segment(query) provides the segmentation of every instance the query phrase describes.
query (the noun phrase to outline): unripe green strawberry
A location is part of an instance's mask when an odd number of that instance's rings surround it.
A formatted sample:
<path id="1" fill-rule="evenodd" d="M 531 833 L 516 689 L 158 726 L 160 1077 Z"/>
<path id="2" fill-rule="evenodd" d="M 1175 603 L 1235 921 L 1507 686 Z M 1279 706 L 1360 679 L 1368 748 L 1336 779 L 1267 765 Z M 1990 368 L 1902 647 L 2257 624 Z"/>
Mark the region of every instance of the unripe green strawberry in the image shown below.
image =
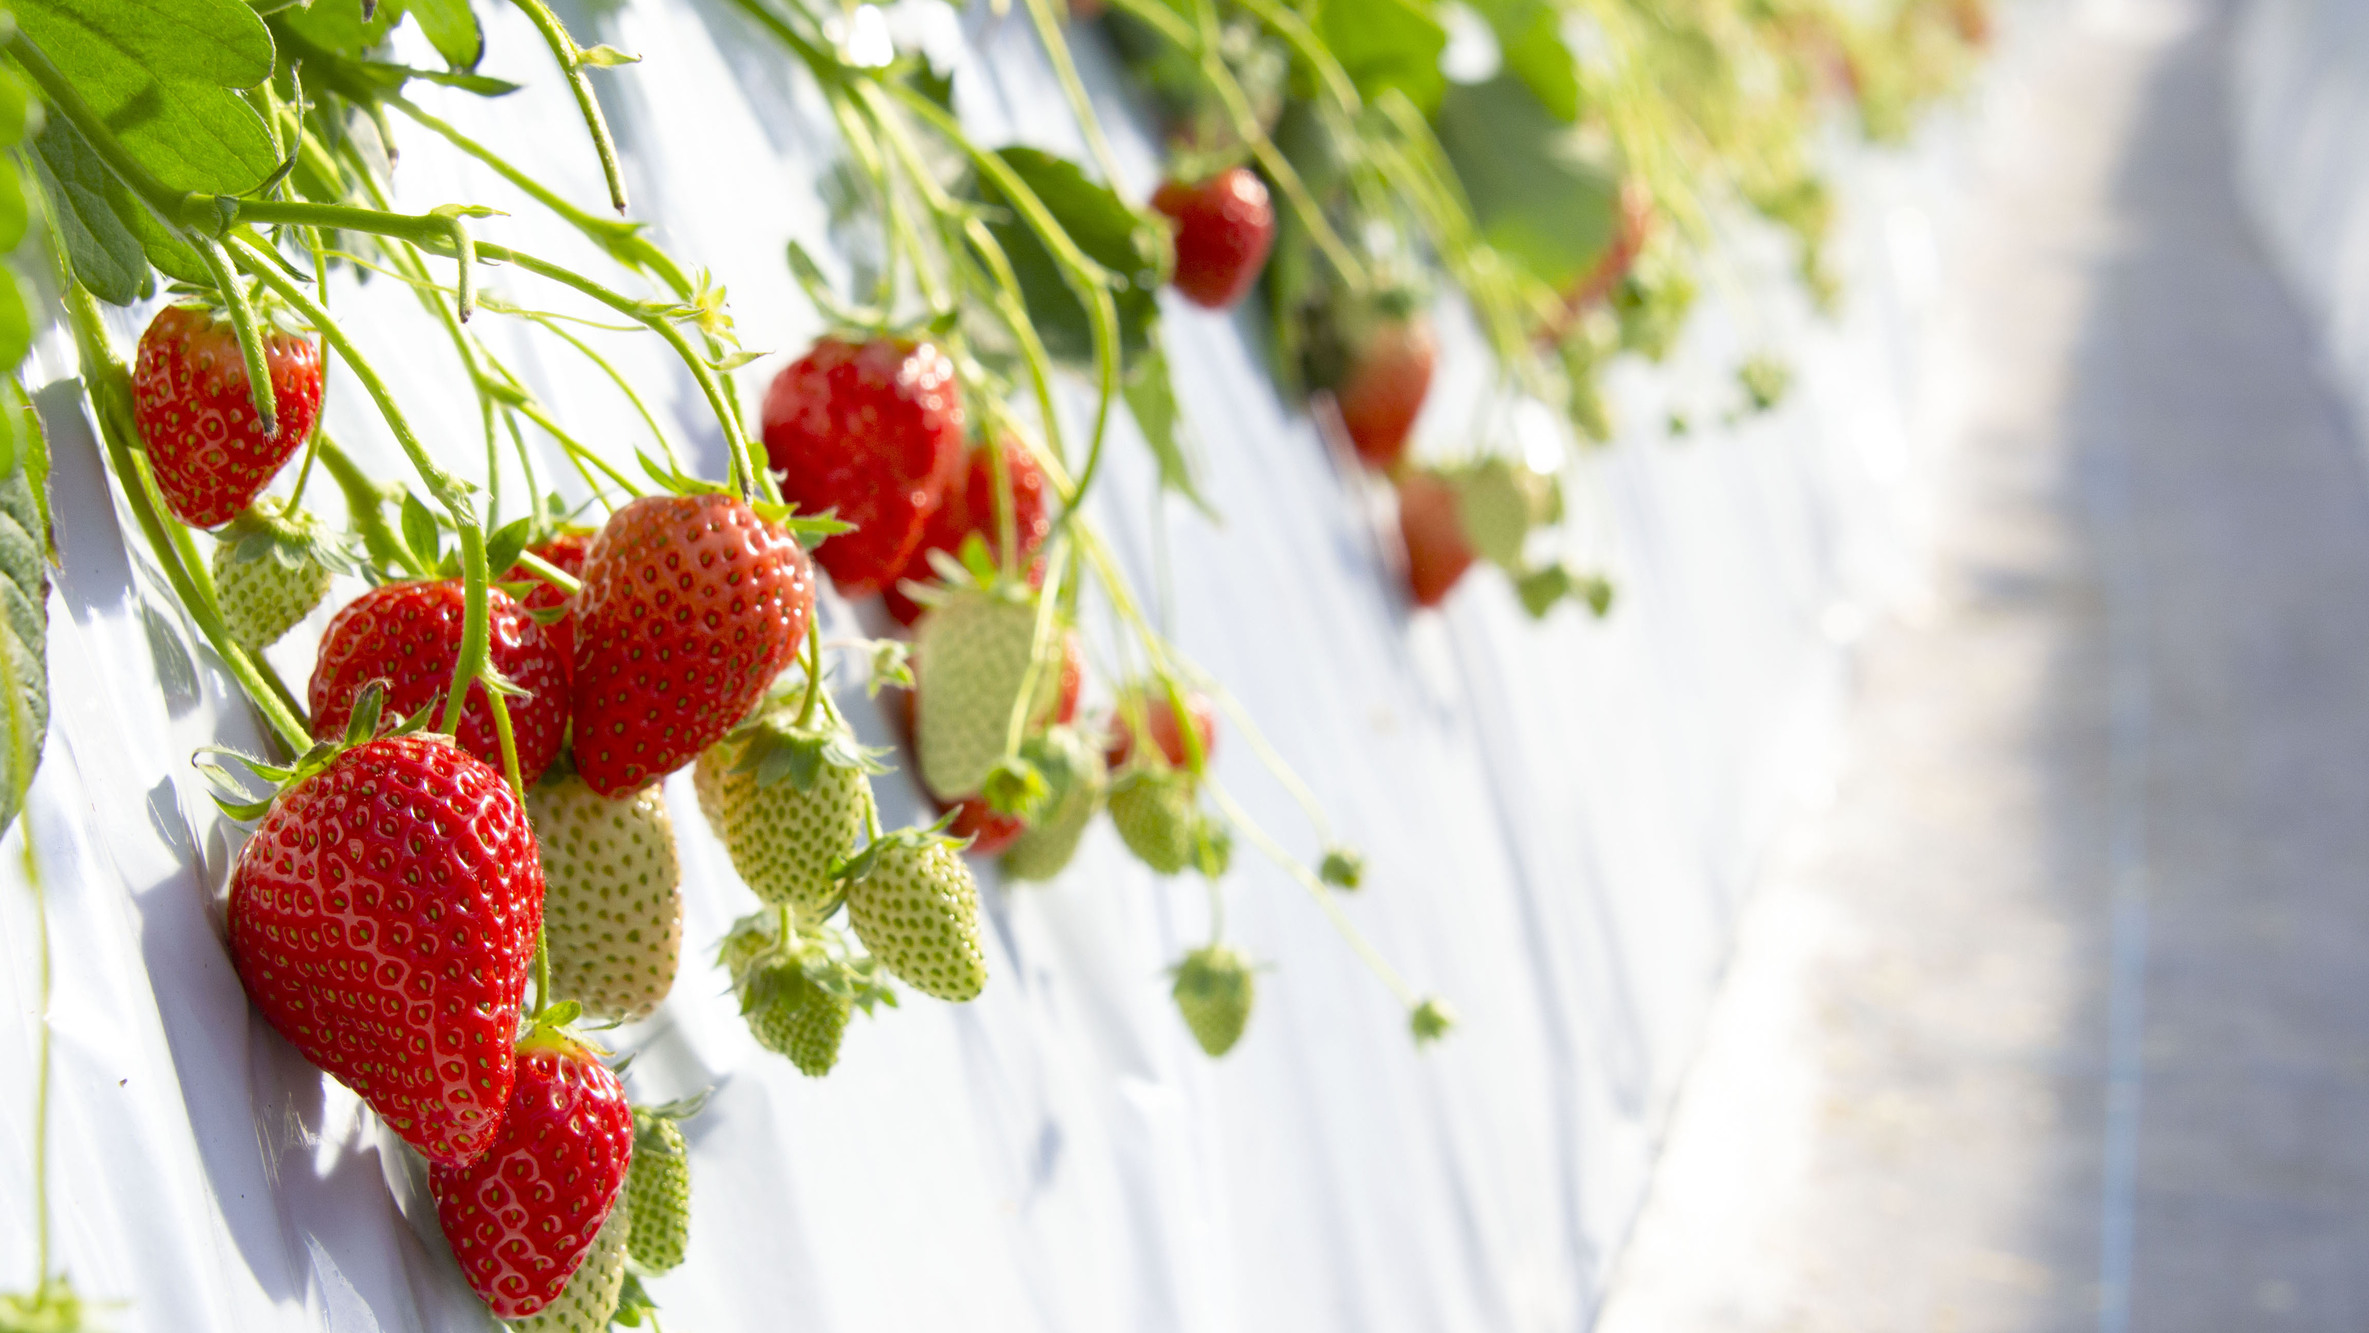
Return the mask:
<path id="1" fill-rule="evenodd" d="M 1107 767 L 1099 748 L 1073 727 L 1057 727 L 1024 745 L 1023 754 L 1045 777 L 1051 793 L 1032 824 L 1007 848 L 1002 863 L 1006 874 L 1018 880 L 1045 880 L 1054 877 L 1071 861 L 1108 788 Z"/>
<path id="2" fill-rule="evenodd" d="M 1026 686 L 1034 652 L 1037 611 L 1032 603 L 1008 590 L 972 588 L 954 590 L 924 616 L 916 629 L 914 666 L 917 678 L 916 746 L 920 776 L 931 793 L 950 803 L 980 791 L 990 772 L 1004 756 L 1013 713 Z"/>
<path id="3" fill-rule="evenodd" d="M 978 995 L 986 980 L 986 965 L 979 938 L 977 888 L 956 842 L 908 829 L 875 842 L 850 869 L 847 902 L 850 923 L 868 951 L 888 971 L 924 993 L 949 1001 L 966 1001 Z"/>
<path id="4" fill-rule="evenodd" d="M 527 803 L 540 851 L 545 879 L 544 929 L 555 999 L 576 999 L 590 1015 L 624 1021 L 645 1017 L 664 1000 L 676 977 L 682 935 L 680 873 L 672 826 L 659 786 L 653 784 L 616 801 L 601 797 L 573 772 L 547 778 L 529 791 Z"/>
<path id="5" fill-rule="evenodd" d="M 628 1207 L 614 1207 L 603 1224 L 591 1248 L 558 1297 L 531 1316 L 508 1321 L 507 1327 L 515 1333 L 605 1333 L 617 1308 L 624 1281 L 633 1222 Z"/>
<path id="6" fill-rule="evenodd" d="M 320 603 L 330 588 L 333 570 L 322 556 L 331 551 L 324 531 L 316 519 L 300 510 L 284 514 L 278 501 L 264 500 L 242 513 L 222 531 L 210 565 L 220 608 L 231 637 L 242 646 L 255 651 L 273 644 Z"/>
<path id="7" fill-rule="evenodd" d="M 1197 820 L 1193 779 L 1180 770 L 1141 768 L 1120 777 L 1112 786 L 1108 799 L 1111 818 L 1127 848 L 1140 860 L 1161 875 L 1176 875 L 1192 863 L 1196 847 Z"/>
<path id="8" fill-rule="evenodd" d="M 636 1136 L 622 1210 L 631 1220 L 629 1253 L 636 1263 L 654 1272 L 664 1272 L 681 1264 L 685 1253 L 689 1223 L 690 1177 L 687 1146 L 674 1117 L 659 1110 L 635 1109 Z"/>
<path id="9" fill-rule="evenodd" d="M 827 1075 L 834 1065 L 854 1004 L 815 981 L 797 961 L 782 961 L 762 963 L 744 992 L 747 1019 L 753 1035 L 766 1048 L 789 1058 L 804 1075 L 817 1078 Z"/>
<path id="10" fill-rule="evenodd" d="M 829 912 L 836 894 L 831 870 L 852 849 L 866 825 L 874 803 L 868 773 L 881 771 L 841 723 L 816 718 L 808 729 L 796 726 L 794 708 L 773 709 L 701 754 L 693 776 L 702 807 L 744 881 L 764 902 L 794 907 L 805 920 L 818 920 Z"/>
<path id="11" fill-rule="evenodd" d="M 1187 1025 L 1203 1050 L 1212 1057 L 1224 1056 L 1242 1035 L 1254 1002 L 1254 973 L 1245 957 L 1224 945 L 1212 944 L 1188 953 L 1174 970 L 1173 997 Z"/>
<path id="12" fill-rule="evenodd" d="M 1483 558 L 1517 573 L 1524 568 L 1523 549 L 1531 529 L 1552 519 L 1561 509 L 1554 479 L 1505 458 L 1490 457 L 1460 471 L 1454 478 L 1460 516 L 1468 543 Z"/>

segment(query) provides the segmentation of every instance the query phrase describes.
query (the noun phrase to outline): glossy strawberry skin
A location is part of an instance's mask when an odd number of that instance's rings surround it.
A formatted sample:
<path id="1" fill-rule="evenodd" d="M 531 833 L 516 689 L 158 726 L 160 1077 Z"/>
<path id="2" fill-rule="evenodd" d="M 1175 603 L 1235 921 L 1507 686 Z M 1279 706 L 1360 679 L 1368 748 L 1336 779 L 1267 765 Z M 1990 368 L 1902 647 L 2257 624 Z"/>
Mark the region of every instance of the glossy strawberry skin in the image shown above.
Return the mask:
<path id="1" fill-rule="evenodd" d="M 327 739 L 343 735 L 356 697 L 372 680 L 385 682 L 388 719 L 442 703 L 458 659 L 465 623 L 465 587 L 459 579 L 388 584 L 367 592 L 339 611 L 324 633 L 307 693 L 316 737 Z M 558 754 L 568 717 L 570 672 L 567 658 L 519 603 L 497 587 L 488 587 L 489 658 L 495 669 L 528 693 L 506 699 L 523 783 L 535 782 Z M 473 685 L 456 737 L 463 749 L 499 770 L 502 764 L 498 733 L 482 686 Z"/>
<path id="2" fill-rule="evenodd" d="M 1464 531 L 1456 490 L 1450 483 L 1428 472 L 1409 472 L 1399 480 L 1398 491 L 1401 530 L 1406 549 L 1409 591 L 1417 607 L 1431 608 L 1439 605 L 1474 562 L 1475 553 Z"/>
<path id="3" fill-rule="evenodd" d="M 541 1033 L 521 1044 L 516 1060 L 516 1083 L 498 1134 L 482 1155 L 465 1166 L 433 1166 L 429 1178 L 443 1232 L 472 1287 L 497 1317 L 512 1320 L 532 1315 L 557 1298 L 590 1250 L 623 1189 L 633 1148 L 632 1114 L 616 1075 L 573 1041 Z"/>
<path id="4" fill-rule="evenodd" d="M 199 307 L 170 307 L 158 313 L 141 336 L 132 383 L 135 421 L 160 490 L 175 516 L 190 525 L 209 529 L 228 521 L 249 505 L 311 433 L 321 411 L 322 383 L 319 349 L 308 338 L 267 331 L 263 344 L 274 392 L 277 430 L 266 437 L 252 402 L 246 369 L 231 325 Z"/>
<path id="5" fill-rule="evenodd" d="M 580 775 L 600 794 L 614 799 L 689 763 L 743 719 L 774 679 L 794 661 L 813 612 L 812 565 L 796 541 L 735 496 L 713 493 L 696 497 L 658 496 L 639 498 L 615 512 L 586 552 L 577 607 L 573 753 Z"/>
<path id="6" fill-rule="evenodd" d="M 1190 762 L 1173 707 L 1162 691 L 1154 691 L 1144 704 L 1144 726 L 1170 766 L 1184 769 Z M 1214 754 L 1216 738 L 1216 712 L 1207 698 L 1196 691 L 1185 691 L 1185 700 L 1199 741 L 1204 765 Z M 1105 750 L 1106 762 L 1113 771 L 1123 766 L 1133 753 L 1134 731 L 1123 711 L 1113 715 L 1110 739 Z"/>
<path id="7" fill-rule="evenodd" d="M 924 609 L 901 591 L 897 584 L 907 580 L 929 584 L 937 579 L 928 557 L 933 549 L 957 554 L 971 533 L 980 533 L 991 555 L 1000 559 L 1001 544 L 993 457 L 982 444 L 969 452 L 966 479 L 960 487 L 952 489 L 925 526 L 923 538 L 896 581 L 884 588 L 884 603 L 896 622 L 909 626 L 919 621 Z M 1031 561 L 1050 535 L 1052 524 L 1048 486 L 1044 473 L 1027 449 L 1014 440 L 1002 443 L 1004 463 L 1011 485 L 1013 521 L 1023 564 Z M 1031 568 L 1031 582 L 1041 582 L 1041 568 Z"/>
<path id="8" fill-rule="evenodd" d="M 1176 263 L 1172 281 L 1177 290 L 1199 306 L 1219 310 L 1235 304 L 1255 282 L 1273 245 L 1277 224 L 1268 191 L 1255 173 L 1239 165 L 1191 184 L 1169 179 L 1153 194 L 1152 205 L 1174 223 Z"/>
<path id="9" fill-rule="evenodd" d="M 438 737 L 388 737 L 353 748 L 279 798 L 235 861 L 229 893 L 228 932 L 235 968 L 258 1011 L 306 1058 L 357 1092 L 401 1136 L 435 1163 L 470 1161 L 492 1140 L 511 1097 L 518 1009 L 532 963 L 544 886 L 527 814 L 497 772 Z"/>
<path id="10" fill-rule="evenodd" d="M 880 337 L 859 345 L 827 337 L 774 378 L 760 413 L 768 458 L 786 499 L 808 514 L 831 510 L 857 528 L 824 540 L 815 556 L 842 595 L 869 596 L 895 580 L 920 542 L 925 525 L 962 474 L 964 419 L 953 362 L 934 344 Z"/>
<path id="11" fill-rule="evenodd" d="M 954 807 L 957 812 L 946 831 L 948 837 L 972 840 L 967 852 L 972 855 L 987 857 L 998 855 L 1012 844 L 1027 828 L 1026 821 L 1019 816 L 996 812 L 982 797 L 974 796 L 961 801 Z"/>
<path id="12" fill-rule="evenodd" d="M 529 549 L 537 556 L 562 571 L 580 577 L 592 534 L 588 532 L 563 532 L 541 545 Z M 547 583 L 520 564 L 497 577 L 499 582 L 532 584 L 531 589 L 519 602 L 530 611 L 570 605 L 573 599 L 554 585 Z M 565 661 L 573 662 L 574 620 L 572 614 L 542 627 L 545 636 L 551 641 Z"/>
<path id="13" fill-rule="evenodd" d="M 1428 321 L 1419 315 L 1405 319 L 1386 321 L 1376 326 L 1361 348 L 1348 375 L 1334 392 L 1343 427 L 1360 458 L 1371 467 L 1388 471 L 1404 458 L 1411 432 L 1425 400 L 1437 355 Z"/>

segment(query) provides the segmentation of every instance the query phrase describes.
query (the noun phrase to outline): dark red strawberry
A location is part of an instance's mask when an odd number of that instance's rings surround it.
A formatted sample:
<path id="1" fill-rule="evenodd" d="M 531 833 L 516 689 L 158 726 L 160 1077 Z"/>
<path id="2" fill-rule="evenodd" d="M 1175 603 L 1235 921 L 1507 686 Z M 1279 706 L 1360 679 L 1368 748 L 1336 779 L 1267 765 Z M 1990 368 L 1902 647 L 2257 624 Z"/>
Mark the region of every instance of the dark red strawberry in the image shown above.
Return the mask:
<path id="1" fill-rule="evenodd" d="M 884 589 L 884 602 L 894 619 L 907 626 L 917 623 L 924 609 L 900 591 L 897 581 L 934 582 L 936 577 L 928 558 L 931 550 L 957 553 L 973 531 L 982 535 L 991 554 L 999 558 L 1001 550 L 993 456 L 982 443 L 968 454 L 967 480 L 960 489 L 951 489 L 925 527 L 923 539 L 898 578 Z M 1014 526 L 1023 563 L 1032 558 L 1050 536 L 1052 524 L 1046 475 L 1026 448 L 1016 441 L 1007 439 L 1001 448 L 1011 487 Z M 1041 570 L 1031 569 L 1032 582 L 1041 581 Z"/>
<path id="2" fill-rule="evenodd" d="M 1191 301 L 1206 308 L 1223 309 L 1236 303 L 1257 279 L 1274 241 L 1276 221 L 1268 190 L 1253 171 L 1239 165 L 1190 184 L 1172 179 L 1164 182 L 1153 195 L 1152 205 L 1174 223 L 1176 261 L 1172 284 Z"/>
<path id="3" fill-rule="evenodd" d="M 530 550 L 545 561 L 567 573 L 580 576 L 593 533 L 581 531 L 567 531 Z M 530 611 L 568 605 L 572 599 L 555 586 L 545 582 L 520 564 L 499 576 L 500 583 L 526 582 L 533 586 L 520 603 Z M 573 662 L 574 622 L 571 615 L 543 626 L 544 632 L 567 662 Z"/>
<path id="4" fill-rule="evenodd" d="M 814 591 L 810 561 L 795 539 L 731 494 L 642 497 L 615 511 L 586 554 L 577 606 L 573 752 L 578 772 L 596 792 L 614 799 L 689 763 L 743 719 L 778 675 L 794 662 L 812 614 Z"/>
<path id="5" fill-rule="evenodd" d="M 1409 589 L 1416 605 L 1427 608 L 1439 605 L 1475 560 L 1475 552 L 1464 529 L 1457 490 L 1448 480 L 1427 471 L 1409 471 L 1398 479 L 1399 516 L 1406 552 Z"/>
<path id="6" fill-rule="evenodd" d="M 263 346 L 274 393 L 277 430 L 266 436 L 253 404 L 246 369 L 232 326 L 203 307 L 174 306 L 157 313 L 140 339 L 133 382 L 135 422 L 160 490 L 175 516 L 194 527 L 210 528 L 228 521 L 249 505 L 310 434 L 319 416 L 322 393 L 320 353 L 314 342 L 293 334 L 266 332 Z"/>
<path id="7" fill-rule="evenodd" d="M 826 337 L 774 379 L 762 406 L 762 429 L 769 460 L 786 499 L 808 514 L 831 510 L 857 529 L 831 537 L 818 548 L 816 558 L 846 597 L 869 596 L 894 581 L 921 540 L 924 526 L 962 473 L 964 418 L 953 362 L 934 344 L 882 337 L 857 345 Z"/>
<path id="8" fill-rule="evenodd" d="M 625 1184 L 634 1144 L 633 1116 L 617 1077 L 584 1046 L 560 1031 L 539 1027 L 516 1046 L 516 1085 L 498 1134 L 483 1154 L 465 1166 L 434 1165 L 429 1179 L 443 1233 L 470 1284 L 496 1317 L 508 1320 L 534 1315 L 558 1297 L 591 1249 Z"/>
<path id="9" fill-rule="evenodd" d="M 1347 372 L 1334 391 L 1343 426 L 1359 456 L 1371 467 L 1388 471 L 1404 457 L 1409 437 L 1429 389 L 1436 353 L 1429 321 L 1418 312 L 1401 317 L 1380 319 L 1370 327 L 1354 353 Z"/>
<path id="10" fill-rule="evenodd" d="M 236 860 L 229 889 L 228 929 L 232 959 L 252 1003 L 301 1054 L 363 1097 L 395 1132 L 437 1164 L 467 1163 L 491 1141 L 513 1094 L 513 1041 L 539 926 L 544 885 L 528 815 L 499 773 L 436 735 L 408 735 L 365 742 L 282 792 Z"/>
<path id="11" fill-rule="evenodd" d="M 1191 764 L 1173 706 L 1164 690 L 1156 687 L 1141 692 L 1143 726 L 1171 766 L 1183 768 Z M 1216 736 L 1216 715 L 1210 701 L 1198 691 L 1184 691 L 1184 697 L 1198 739 L 1204 765 L 1213 754 Z M 1135 727 L 1129 722 L 1129 708 L 1115 709 L 1104 758 L 1113 771 L 1123 766 L 1134 751 Z"/>
<path id="12" fill-rule="evenodd" d="M 388 584 L 366 593 L 339 611 L 324 633 L 307 693 L 316 737 L 342 736 L 358 695 L 372 681 L 384 682 L 389 717 L 439 705 L 450 687 L 465 625 L 465 588 L 459 579 Z M 507 699 L 522 781 L 532 785 L 558 753 L 569 714 L 569 663 L 546 633 L 517 601 L 497 587 L 488 587 L 489 659 L 497 670 L 528 693 Z M 473 685 L 456 737 L 463 749 L 499 769 L 501 761 L 498 735 L 482 685 Z"/>
<path id="13" fill-rule="evenodd" d="M 1018 815 L 995 812 L 983 796 L 973 796 L 958 803 L 954 808 L 957 812 L 946 831 L 948 837 L 973 839 L 967 852 L 984 858 L 998 855 L 1009 847 L 1027 828 L 1027 821 Z M 941 813 L 947 808 L 941 803 Z"/>

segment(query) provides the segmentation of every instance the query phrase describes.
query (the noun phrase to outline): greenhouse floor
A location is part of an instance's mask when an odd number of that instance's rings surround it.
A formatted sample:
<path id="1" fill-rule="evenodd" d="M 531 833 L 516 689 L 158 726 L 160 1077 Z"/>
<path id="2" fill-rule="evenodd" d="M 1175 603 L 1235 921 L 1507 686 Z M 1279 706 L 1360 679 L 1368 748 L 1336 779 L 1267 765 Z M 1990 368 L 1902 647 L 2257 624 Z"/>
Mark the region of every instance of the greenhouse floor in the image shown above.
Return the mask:
<path id="1" fill-rule="evenodd" d="M 1599 1329 L 1614 1333 L 1714 1330 L 2208 1330 L 2369 1328 L 2369 488 L 2358 443 L 2315 371 L 2311 338 L 2249 231 L 2231 180 L 2226 13 L 2127 0 L 2090 6 L 2040 53 L 1982 149 L 1980 182 L 1949 270 L 1967 374 L 1962 428 L 1936 479 L 1935 537 L 1926 589 L 1868 635 L 1834 797 L 1785 849 L 1746 924 L 1712 1035 L 1672 1126 L 1655 1191 L 1621 1261 Z"/>

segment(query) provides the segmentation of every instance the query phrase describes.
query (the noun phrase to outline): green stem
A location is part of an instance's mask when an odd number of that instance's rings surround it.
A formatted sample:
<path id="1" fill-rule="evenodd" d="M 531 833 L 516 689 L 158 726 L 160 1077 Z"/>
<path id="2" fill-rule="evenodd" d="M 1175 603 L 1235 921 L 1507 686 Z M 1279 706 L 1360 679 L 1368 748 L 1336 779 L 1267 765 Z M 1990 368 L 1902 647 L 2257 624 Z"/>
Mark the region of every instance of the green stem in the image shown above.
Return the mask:
<path id="1" fill-rule="evenodd" d="M 622 264 L 652 273 L 678 296 L 688 300 L 695 294 L 695 286 L 676 261 L 644 235 L 640 224 L 598 217 L 577 207 L 482 144 L 397 94 L 383 99 L 400 112 L 500 174 L 506 180 L 597 243 Z"/>
<path id="2" fill-rule="evenodd" d="M 518 557 L 518 564 L 539 579 L 571 597 L 581 591 L 582 584 L 579 578 L 551 564 L 542 557 L 530 551 L 522 551 Z"/>
<path id="3" fill-rule="evenodd" d="M 1077 71 L 1073 58 L 1050 0 L 1025 0 L 1033 23 L 1090 151 L 1111 188 L 1117 191 L 1122 180 L 1117 161 Z"/>
<path id="4" fill-rule="evenodd" d="M 517 7 L 530 17 L 558 62 L 574 96 L 598 154 L 613 207 L 620 214 L 626 213 L 628 202 L 614 143 L 595 94 L 585 73 L 581 49 L 543 0 L 513 0 Z"/>
<path id="5" fill-rule="evenodd" d="M 797 727 L 804 728 L 809 724 L 822 690 L 821 640 L 819 622 L 810 616 L 806 650 L 808 680 L 796 722 Z"/>
<path id="6" fill-rule="evenodd" d="M 1310 893 L 1333 926 L 1365 964 L 1405 1007 L 1412 1008 L 1420 998 L 1352 923 L 1332 892 L 1316 875 L 1273 840 L 1213 778 L 1203 778 L 1204 787 L 1230 822 L 1240 829 L 1259 850 Z"/>
<path id="7" fill-rule="evenodd" d="M 198 235 L 191 238 L 228 311 L 247 374 L 250 399 L 256 411 L 263 434 L 267 439 L 277 434 L 276 397 L 258 318 L 219 241 L 211 236 Z"/>

